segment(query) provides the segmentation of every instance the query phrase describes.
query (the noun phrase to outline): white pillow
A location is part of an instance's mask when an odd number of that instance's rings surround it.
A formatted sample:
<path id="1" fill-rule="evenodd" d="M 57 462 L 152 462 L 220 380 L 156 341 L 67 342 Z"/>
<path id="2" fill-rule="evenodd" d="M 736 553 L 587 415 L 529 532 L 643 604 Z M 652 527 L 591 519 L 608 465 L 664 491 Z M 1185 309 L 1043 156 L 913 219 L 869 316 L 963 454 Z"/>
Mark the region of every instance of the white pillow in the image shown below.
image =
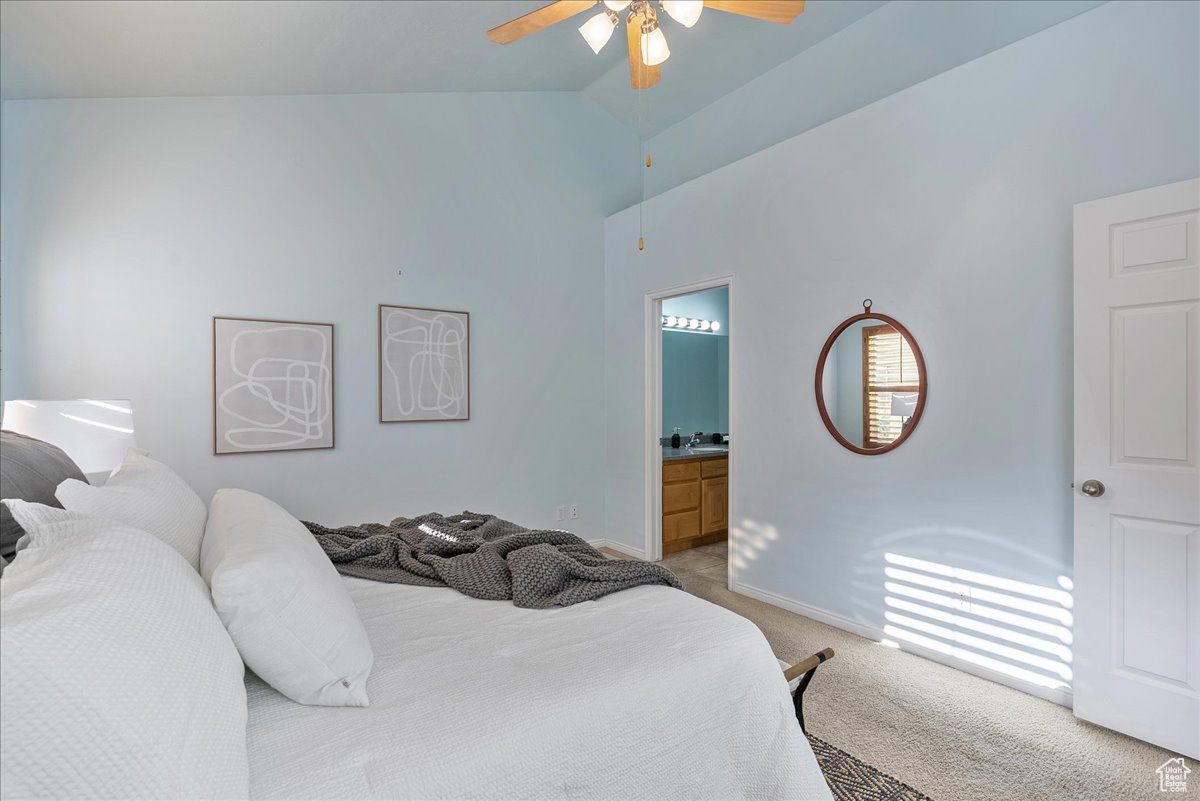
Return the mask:
<path id="1" fill-rule="evenodd" d="M 266 682 L 291 699 L 304 704 L 328 706 L 368 706 L 366 682 L 373 665 L 373 652 L 360 618 L 339 574 L 316 540 L 300 521 L 265 497 L 238 489 L 221 489 L 213 496 L 201 556 L 201 573 L 209 583 L 215 607 L 247 665 Z"/>
<path id="2" fill-rule="evenodd" d="M 148 534 L 124 525 L 18 500 L 4 501 L 26 533 L 23 546 L 0 579 L 0 763 L 4 769 L 0 795 L 5 798 L 248 798 L 249 776 L 245 731 L 247 718 L 243 663 L 214 610 L 202 578 L 173 550 Z"/>
<path id="3" fill-rule="evenodd" d="M 168 467 L 131 448 L 121 465 L 103 486 L 94 486 L 71 478 L 58 485 L 55 495 L 64 508 L 89 516 L 117 521 L 153 535 L 177 550 L 193 568 L 198 570 L 200 550 L 207 513 L 203 502 L 184 480 Z"/>

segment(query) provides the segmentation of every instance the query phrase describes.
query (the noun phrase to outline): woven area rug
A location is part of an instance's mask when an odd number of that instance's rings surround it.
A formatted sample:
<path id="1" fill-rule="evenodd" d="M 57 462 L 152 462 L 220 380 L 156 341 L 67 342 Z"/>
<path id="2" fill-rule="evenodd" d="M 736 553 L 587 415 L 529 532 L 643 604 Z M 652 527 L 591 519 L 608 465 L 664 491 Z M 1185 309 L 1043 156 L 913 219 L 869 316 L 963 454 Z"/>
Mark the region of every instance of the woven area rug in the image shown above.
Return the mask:
<path id="1" fill-rule="evenodd" d="M 933 801 L 928 796 L 847 753 L 809 734 L 809 741 L 832 792 L 835 801 Z"/>

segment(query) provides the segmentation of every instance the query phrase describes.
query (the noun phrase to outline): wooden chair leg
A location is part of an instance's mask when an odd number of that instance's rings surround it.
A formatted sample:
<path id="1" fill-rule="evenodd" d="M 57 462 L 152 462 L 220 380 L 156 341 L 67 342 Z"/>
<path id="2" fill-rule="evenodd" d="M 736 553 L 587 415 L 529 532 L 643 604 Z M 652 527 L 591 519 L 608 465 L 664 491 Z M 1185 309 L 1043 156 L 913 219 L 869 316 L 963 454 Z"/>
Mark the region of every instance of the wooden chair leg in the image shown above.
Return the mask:
<path id="1" fill-rule="evenodd" d="M 803 696 L 819 665 L 835 656 L 832 648 L 826 648 L 821 651 L 784 670 L 784 678 L 789 684 L 798 677 L 802 677 L 793 696 L 796 715 L 802 730 L 807 734 L 803 708 Z"/>

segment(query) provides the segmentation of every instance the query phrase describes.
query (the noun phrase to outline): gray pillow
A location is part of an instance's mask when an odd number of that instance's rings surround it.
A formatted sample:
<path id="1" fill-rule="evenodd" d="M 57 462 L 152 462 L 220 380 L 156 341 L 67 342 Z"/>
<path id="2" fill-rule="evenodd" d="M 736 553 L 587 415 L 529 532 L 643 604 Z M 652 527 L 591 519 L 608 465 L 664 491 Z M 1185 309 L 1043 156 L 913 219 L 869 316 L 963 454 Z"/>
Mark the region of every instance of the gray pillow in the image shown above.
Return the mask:
<path id="1" fill-rule="evenodd" d="M 9 431 L 0 431 L 0 498 L 7 499 L 15 498 L 61 508 L 61 504 L 55 499 L 55 490 L 61 481 L 71 478 L 86 482 L 86 477 L 74 462 L 59 448 L 46 442 Z M 11 557 L 17 541 L 24 532 L 6 507 L 0 503 L 0 556 Z"/>

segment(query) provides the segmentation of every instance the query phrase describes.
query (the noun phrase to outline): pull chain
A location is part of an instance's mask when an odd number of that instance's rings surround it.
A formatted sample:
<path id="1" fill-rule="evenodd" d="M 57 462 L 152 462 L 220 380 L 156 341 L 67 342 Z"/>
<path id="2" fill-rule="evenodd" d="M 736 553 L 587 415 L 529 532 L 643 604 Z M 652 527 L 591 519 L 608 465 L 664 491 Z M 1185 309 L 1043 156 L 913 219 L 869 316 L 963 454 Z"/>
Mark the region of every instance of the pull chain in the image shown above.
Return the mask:
<path id="1" fill-rule="evenodd" d="M 644 118 L 644 104 L 643 93 L 647 90 L 644 88 L 634 90 L 637 94 L 639 155 L 645 155 L 645 169 L 651 168 L 651 158 L 646 148 Z M 640 179 L 640 198 L 638 206 L 638 252 L 644 251 L 644 215 L 643 210 L 645 198 L 645 171 L 639 167 Z M 644 72 L 645 66 L 640 53 L 636 54 L 639 72 Z M 640 50 L 641 37 L 638 41 Z"/>

